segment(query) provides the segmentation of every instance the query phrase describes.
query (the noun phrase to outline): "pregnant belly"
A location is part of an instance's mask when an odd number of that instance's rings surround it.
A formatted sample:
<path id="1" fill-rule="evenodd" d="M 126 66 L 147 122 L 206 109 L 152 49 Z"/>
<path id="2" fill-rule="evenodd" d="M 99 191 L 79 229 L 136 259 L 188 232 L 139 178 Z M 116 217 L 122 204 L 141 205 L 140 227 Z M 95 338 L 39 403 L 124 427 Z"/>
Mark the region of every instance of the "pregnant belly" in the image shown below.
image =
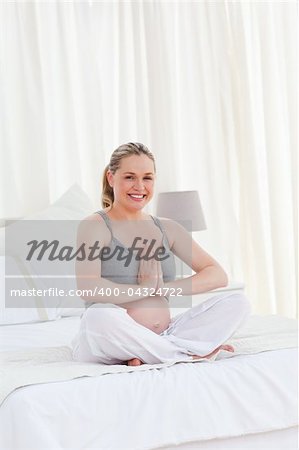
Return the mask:
<path id="1" fill-rule="evenodd" d="M 164 297 L 148 297 L 143 299 L 125 304 L 117 305 L 125 308 L 130 316 L 138 323 L 153 331 L 158 334 L 162 333 L 166 329 L 168 328 L 171 319 L 169 307 L 168 302 Z"/>

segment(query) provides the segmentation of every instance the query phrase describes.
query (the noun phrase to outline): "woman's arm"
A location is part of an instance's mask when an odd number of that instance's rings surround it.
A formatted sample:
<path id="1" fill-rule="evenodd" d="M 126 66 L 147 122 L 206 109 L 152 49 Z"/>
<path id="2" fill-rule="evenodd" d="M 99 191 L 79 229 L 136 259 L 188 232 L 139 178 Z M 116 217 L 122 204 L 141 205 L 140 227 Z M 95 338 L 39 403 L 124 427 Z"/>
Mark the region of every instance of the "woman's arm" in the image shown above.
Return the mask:
<path id="1" fill-rule="evenodd" d="M 228 278 L 226 273 L 217 261 L 200 247 L 193 239 L 185 228 L 175 221 L 168 219 L 162 219 L 162 223 L 166 232 L 169 242 L 171 251 L 197 273 L 189 277 L 165 283 L 163 287 L 172 288 L 182 288 L 182 295 L 190 295 L 197 294 L 221 287 L 227 286 L 228 282 Z"/>

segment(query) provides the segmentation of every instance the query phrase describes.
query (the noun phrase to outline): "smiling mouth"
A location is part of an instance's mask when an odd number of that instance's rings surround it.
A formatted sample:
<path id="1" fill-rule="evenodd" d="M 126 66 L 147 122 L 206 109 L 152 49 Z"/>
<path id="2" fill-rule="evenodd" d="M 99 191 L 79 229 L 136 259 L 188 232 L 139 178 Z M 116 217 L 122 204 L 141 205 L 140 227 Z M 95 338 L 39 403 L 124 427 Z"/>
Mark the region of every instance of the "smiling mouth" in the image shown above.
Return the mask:
<path id="1" fill-rule="evenodd" d="M 137 195 L 139 194 L 128 194 L 128 195 L 131 199 L 135 201 L 139 201 L 143 200 L 146 196 L 145 194 Z"/>

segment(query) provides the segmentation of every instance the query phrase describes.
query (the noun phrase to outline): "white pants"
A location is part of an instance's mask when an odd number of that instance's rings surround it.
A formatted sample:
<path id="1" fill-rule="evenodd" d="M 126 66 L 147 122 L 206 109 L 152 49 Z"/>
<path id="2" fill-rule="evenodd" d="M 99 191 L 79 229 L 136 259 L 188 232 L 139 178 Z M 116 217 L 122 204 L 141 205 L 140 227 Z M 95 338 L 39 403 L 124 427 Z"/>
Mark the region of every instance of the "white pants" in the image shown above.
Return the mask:
<path id="1" fill-rule="evenodd" d="M 159 334 L 141 325 L 128 315 L 125 309 L 113 304 L 107 304 L 95 303 L 82 314 L 79 332 L 72 341 L 73 357 L 75 361 L 88 362 L 97 362 L 107 364 L 125 364 L 129 360 L 136 357 L 148 364 L 178 361 L 192 361 L 192 354 L 203 356 L 208 354 L 227 341 L 250 315 L 250 303 L 243 294 L 236 293 L 234 294 L 217 294 L 198 305 L 172 318 L 168 328 Z"/>

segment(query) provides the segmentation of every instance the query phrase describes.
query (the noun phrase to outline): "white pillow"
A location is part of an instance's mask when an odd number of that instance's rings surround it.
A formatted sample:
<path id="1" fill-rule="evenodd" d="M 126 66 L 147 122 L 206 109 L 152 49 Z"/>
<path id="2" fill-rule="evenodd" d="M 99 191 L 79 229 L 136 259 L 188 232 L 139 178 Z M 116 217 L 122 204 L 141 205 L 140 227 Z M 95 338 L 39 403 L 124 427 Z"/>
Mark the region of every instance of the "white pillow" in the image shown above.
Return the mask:
<path id="1" fill-rule="evenodd" d="M 56 201 L 47 208 L 41 211 L 30 215 L 25 217 L 25 219 L 30 220 L 79 220 L 92 213 L 94 207 L 91 200 L 87 195 L 80 187 L 76 182 Z"/>
<path id="2" fill-rule="evenodd" d="M 77 183 L 73 184 L 60 198 L 43 210 L 24 217 L 23 220 L 80 220 L 94 211 L 94 207 L 92 202 L 85 192 L 80 187 Z M 5 255 L 5 228 L 1 222 L 0 233 L 0 255 Z M 7 226 L 14 226 L 12 224 Z"/>
<path id="3" fill-rule="evenodd" d="M 0 323 L 13 323 L 18 323 L 26 321 L 40 320 L 40 314 L 44 320 L 52 320 L 55 318 L 74 315 L 79 316 L 84 312 L 84 301 L 79 297 L 74 297 L 70 298 L 64 297 L 51 298 L 43 298 L 43 309 L 32 311 L 28 311 L 32 308 L 7 308 L 4 312 L 0 311 L 0 317 L 3 316 L 3 322 L 0 318 Z M 24 220 L 80 220 L 90 214 L 95 210 L 92 202 L 84 191 L 76 184 L 75 184 L 62 195 L 59 199 L 44 210 L 24 217 Z M 41 280 L 34 280 L 37 288 L 41 287 Z M 4 230 L 0 228 L 0 240 L 4 238 Z M 4 256 L 4 243 L 0 244 L 0 255 L 3 251 Z M 0 275 L 3 283 L 4 277 L 4 266 L 3 271 Z M 65 280 L 66 290 L 70 284 L 68 280 Z M 46 308 L 47 303 L 53 305 L 51 308 Z M 72 282 L 70 287 L 74 287 L 74 282 Z M 3 308 L 3 301 L 0 307 Z M 12 223 L 9 227 L 14 227 Z M 53 304 L 54 300 L 57 303 Z"/>
<path id="4" fill-rule="evenodd" d="M 10 266 L 10 270 L 15 276 L 19 276 L 17 288 L 28 290 L 29 286 L 33 284 L 34 286 L 34 280 L 26 278 L 23 278 L 25 274 L 20 264 L 18 264 L 17 259 L 10 256 L 0 256 L 0 325 L 37 322 L 43 321 L 54 320 L 57 318 L 57 312 L 56 308 L 45 308 L 43 297 L 26 297 L 26 307 L 22 308 L 21 306 L 13 307 L 9 307 L 12 303 L 9 302 L 9 297 L 5 296 L 5 284 L 7 284 L 7 280 L 5 280 L 5 260 Z M 14 297 L 15 302 L 20 305 L 22 304 L 23 297 Z M 9 304 L 5 305 L 5 297 L 8 303 Z"/>

